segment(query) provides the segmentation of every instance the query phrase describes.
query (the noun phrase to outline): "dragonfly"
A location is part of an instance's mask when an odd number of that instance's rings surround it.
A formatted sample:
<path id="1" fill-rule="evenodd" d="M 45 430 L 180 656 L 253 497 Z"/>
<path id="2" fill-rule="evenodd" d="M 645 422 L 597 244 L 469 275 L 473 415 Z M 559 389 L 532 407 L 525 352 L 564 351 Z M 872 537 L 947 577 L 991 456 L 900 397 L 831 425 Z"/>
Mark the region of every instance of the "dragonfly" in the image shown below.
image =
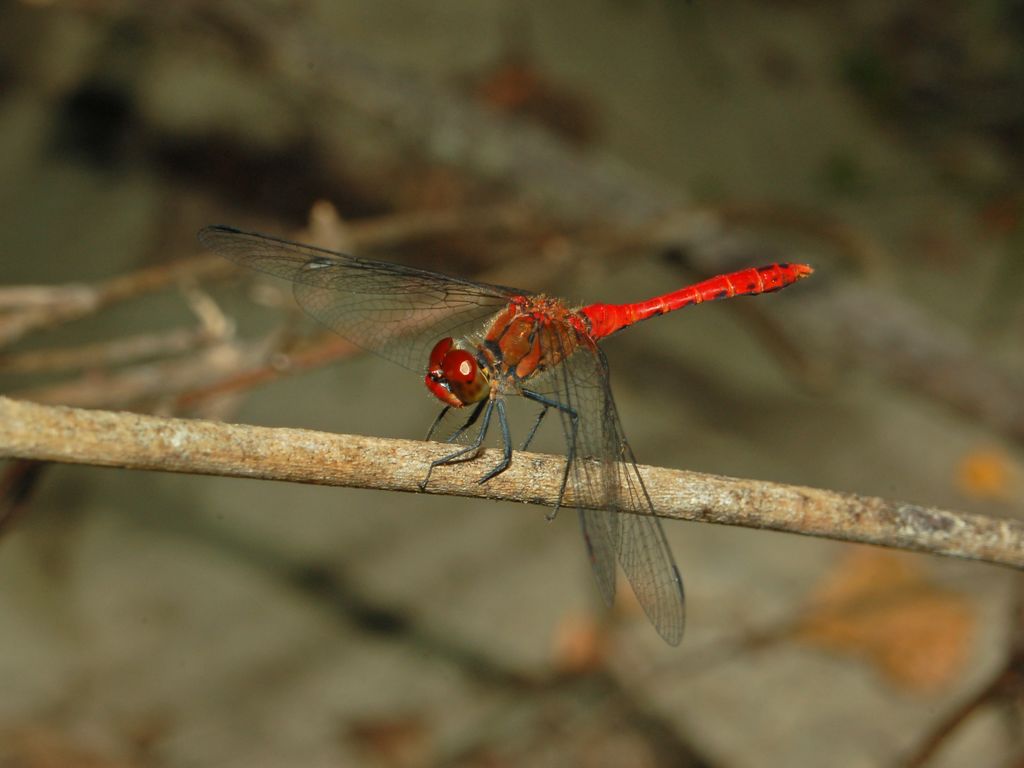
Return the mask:
<path id="1" fill-rule="evenodd" d="M 504 471 L 514 458 L 505 398 L 516 395 L 539 406 L 539 412 L 519 450 L 527 450 L 546 414 L 558 413 L 566 443 L 566 461 L 552 518 L 571 489 L 593 572 L 606 605 L 615 603 L 617 566 L 624 572 L 641 607 L 661 637 L 671 645 L 680 644 L 685 626 L 685 596 L 682 578 L 621 425 L 610 386 L 608 362 L 597 342 L 637 322 L 706 301 L 777 291 L 813 273 L 809 265 L 781 262 L 723 274 L 645 301 L 626 304 L 597 303 L 579 307 L 539 293 L 456 277 L 394 263 L 365 259 L 223 225 L 205 226 L 197 236 L 203 246 L 245 267 L 291 281 L 296 302 L 316 320 L 357 345 L 422 376 L 425 387 L 444 405 L 426 437 L 460 423 L 445 439 L 454 450 L 429 464 L 420 489 L 425 489 L 434 468 L 475 458 L 495 420 L 501 433 L 501 459 L 478 479 L 482 484 Z"/>

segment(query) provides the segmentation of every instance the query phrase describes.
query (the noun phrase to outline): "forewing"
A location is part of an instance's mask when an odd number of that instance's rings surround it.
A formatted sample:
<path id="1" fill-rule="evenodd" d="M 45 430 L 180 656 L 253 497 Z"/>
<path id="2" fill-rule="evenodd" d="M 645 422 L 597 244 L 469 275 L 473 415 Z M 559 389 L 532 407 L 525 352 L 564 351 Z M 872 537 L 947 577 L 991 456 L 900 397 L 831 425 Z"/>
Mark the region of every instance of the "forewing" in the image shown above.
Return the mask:
<path id="1" fill-rule="evenodd" d="M 511 297 L 525 292 L 502 286 L 473 282 L 402 265 L 358 258 L 281 239 L 219 225 L 204 228 L 198 235 L 201 244 L 240 265 L 291 281 L 297 302 L 310 316 L 356 344 L 419 373 L 425 369 L 431 347 L 441 338 L 461 335 L 477 329 L 483 320 L 497 312 Z"/>
<path id="2" fill-rule="evenodd" d="M 569 451 L 568 478 L 578 502 L 581 524 L 598 585 L 606 601 L 612 602 L 615 591 L 615 559 L 621 565 L 641 606 L 661 636 L 673 646 L 681 642 L 685 621 L 685 607 L 682 580 L 632 454 L 624 437 L 610 389 L 606 359 L 593 341 L 579 335 L 576 339 L 577 345 L 564 362 L 548 371 L 537 383 L 535 390 L 566 406 L 562 413 Z M 624 513 L 623 509 L 642 510 L 642 514 Z"/>

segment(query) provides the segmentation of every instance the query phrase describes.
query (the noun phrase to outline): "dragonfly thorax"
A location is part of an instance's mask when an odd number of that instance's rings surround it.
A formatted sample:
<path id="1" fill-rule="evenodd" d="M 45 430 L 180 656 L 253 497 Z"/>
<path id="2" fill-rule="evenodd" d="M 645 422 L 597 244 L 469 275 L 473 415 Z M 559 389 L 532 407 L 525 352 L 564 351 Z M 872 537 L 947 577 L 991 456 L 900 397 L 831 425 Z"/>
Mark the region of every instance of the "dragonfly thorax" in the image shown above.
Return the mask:
<path id="1" fill-rule="evenodd" d="M 431 351 L 425 382 L 428 389 L 439 399 L 447 405 L 454 407 L 461 407 L 468 404 L 479 402 L 490 394 L 490 385 L 487 375 L 472 353 L 462 349 L 455 347 L 453 339 L 448 337 L 439 341 Z"/>

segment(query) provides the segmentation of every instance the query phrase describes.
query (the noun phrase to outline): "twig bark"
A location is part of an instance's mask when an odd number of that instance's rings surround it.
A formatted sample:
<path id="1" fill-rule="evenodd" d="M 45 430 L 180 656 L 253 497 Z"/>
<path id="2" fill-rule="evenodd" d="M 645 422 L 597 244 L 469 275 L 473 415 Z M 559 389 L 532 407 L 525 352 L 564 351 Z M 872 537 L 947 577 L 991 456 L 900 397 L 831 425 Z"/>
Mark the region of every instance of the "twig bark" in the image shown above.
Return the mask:
<path id="1" fill-rule="evenodd" d="M 417 492 L 427 463 L 449 450 L 441 444 L 331 434 L 299 429 L 268 428 L 41 405 L 0 397 L 0 457 L 29 459 L 138 469 L 292 481 L 316 484 Z M 928 552 L 1024 568 L 1024 523 L 822 490 L 652 467 L 641 467 L 658 517 L 759 528 Z M 482 485 L 475 464 L 440 467 L 432 476 L 426 492 L 554 505 L 565 461 L 562 457 L 519 453 L 508 470 Z M 490 457 L 483 457 L 480 466 L 489 466 Z"/>

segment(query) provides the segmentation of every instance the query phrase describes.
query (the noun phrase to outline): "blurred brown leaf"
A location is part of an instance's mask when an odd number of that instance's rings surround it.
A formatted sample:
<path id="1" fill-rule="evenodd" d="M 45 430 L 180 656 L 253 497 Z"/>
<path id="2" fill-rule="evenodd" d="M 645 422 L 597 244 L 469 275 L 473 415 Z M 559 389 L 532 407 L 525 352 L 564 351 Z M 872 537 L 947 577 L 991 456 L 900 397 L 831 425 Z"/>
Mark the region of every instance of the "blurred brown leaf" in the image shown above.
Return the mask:
<path id="1" fill-rule="evenodd" d="M 83 747 L 66 734 L 50 727 L 40 726 L 19 726 L 8 728 L 0 728 L 0 766 L 10 766 L 18 768 L 127 768 L 131 764 L 100 755 Z"/>
<path id="2" fill-rule="evenodd" d="M 961 458 L 956 473 L 956 486 L 965 497 L 981 500 L 1006 502 L 1018 496 L 1021 484 L 1021 474 L 1007 453 L 997 448 L 973 450 Z"/>
<path id="3" fill-rule="evenodd" d="M 408 713 L 357 720 L 347 725 L 346 736 L 364 755 L 378 765 L 400 768 L 427 765 L 431 763 L 431 733 L 426 721 L 420 714 Z"/>
<path id="4" fill-rule="evenodd" d="M 594 143 L 599 132 L 594 106 L 584 96 L 550 79 L 522 56 L 508 56 L 480 77 L 473 89 L 477 98 L 495 110 L 524 118 L 540 125 L 574 146 L 585 146 Z"/>
<path id="5" fill-rule="evenodd" d="M 604 666 L 608 653 L 608 637 L 607 630 L 591 616 L 572 614 L 564 617 L 558 624 L 554 638 L 553 665 L 556 672 L 571 675 L 589 673 Z"/>
<path id="6" fill-rule="evenodd" d="M 1021 226 L 1024 215 L 1024 196 L 1010 194 L 998 196 L 987 202 L 981 209 L 978 215 L 979 222 L 985 232 L 991 235 L 1005 237 L 1014 234 Z"/>
<path id="7" fill-rule="evenodd" d="M 912 556 L 857 547 L 850 551 L 818 587 L 804 616 L 799 620 L 795 635 L 798 640 L 818 648 L 863 659 L 876 668 L 887 681 L 899 688 L 918 693 L 933 691 L 949 684 L 959 676 L 967 663 L 976 624 L 973 608 L 965 597 L 928 580 L 927 575 Z"/>

